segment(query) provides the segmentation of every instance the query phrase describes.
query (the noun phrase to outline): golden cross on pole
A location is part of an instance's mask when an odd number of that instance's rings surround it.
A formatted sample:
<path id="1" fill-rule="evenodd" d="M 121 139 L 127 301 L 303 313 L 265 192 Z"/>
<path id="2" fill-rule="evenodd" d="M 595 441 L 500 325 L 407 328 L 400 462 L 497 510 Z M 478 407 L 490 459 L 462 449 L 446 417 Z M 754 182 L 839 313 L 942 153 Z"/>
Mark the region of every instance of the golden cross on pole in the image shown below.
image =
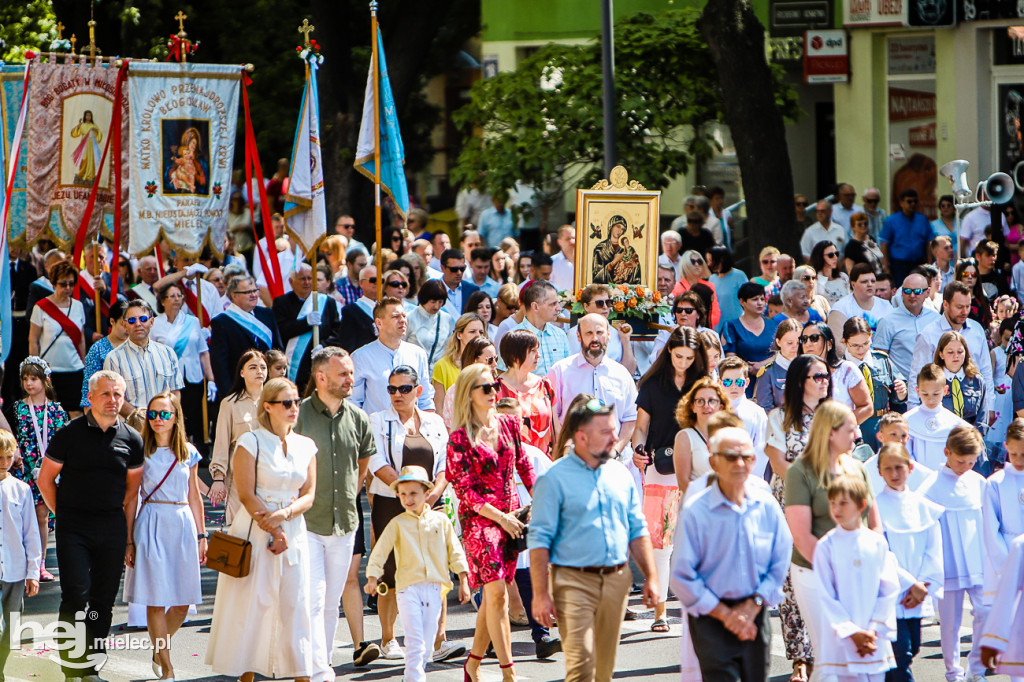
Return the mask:
<path id="1" fill-rule="evenodd" d="M 71 54 L 74 55 L 75 53 L 75 45 L 77 41 L 76 38 L 75 34 L 72 34 L 71 39 L 70 37 L 69 41 L 71 44 Z"/>
<path id="2" fill-rule="evenodd" d="M 176 20 L 179 22 L 179 30 L 178 37 L 185 37 L 185 33 L 183 24 L 184 20 L 189 17 L 180 10 L 174 18 Z"/>
<path id="3" fill-rule="evenodd" d="M 58 21 L 56 25 L 56 28 L 58 32 L 58 40 L 62 40 L 62 32 L 65 27 L 62 23 Z"/>
<path id="4" fill-rule="evenodd" d="M 315 31 L 315 26 L 308 23 L 308 19 L 304 19 L 302 24 L 297 31 L 304 34 L 304 46 L 308 48 L 310 45 L 309 34 Z"/>

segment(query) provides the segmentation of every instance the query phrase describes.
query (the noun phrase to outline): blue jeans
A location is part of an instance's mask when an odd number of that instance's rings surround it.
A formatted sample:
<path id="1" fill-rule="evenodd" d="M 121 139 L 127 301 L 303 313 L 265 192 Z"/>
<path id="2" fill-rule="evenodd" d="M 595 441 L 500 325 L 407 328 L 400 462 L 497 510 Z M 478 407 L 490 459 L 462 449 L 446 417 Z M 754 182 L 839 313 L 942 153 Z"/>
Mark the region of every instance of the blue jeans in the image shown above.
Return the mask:
<path id="1" fill-rule="evenodd" d="M 527 616 L 531 631 L 532 640 L 536 643 L 540 642 L 549 635 L 549 629 L 542 625 L 534 619 L 532 612 L 532 601 L 533 593 L 529 568 L 516 569 L 515 579 Z"/>
<path id="2" fill-rule="evenodd" d="M 896 667 L 886 672 L 885 682 L 913 682 L 914 678 L 910 668 L 913 659 L 919 651 L 921 635 L 921 618 L 908 618 L 904 619 L 897 619 L 897 636 L 893 646 L 894 656 L 896 660 Z"/>

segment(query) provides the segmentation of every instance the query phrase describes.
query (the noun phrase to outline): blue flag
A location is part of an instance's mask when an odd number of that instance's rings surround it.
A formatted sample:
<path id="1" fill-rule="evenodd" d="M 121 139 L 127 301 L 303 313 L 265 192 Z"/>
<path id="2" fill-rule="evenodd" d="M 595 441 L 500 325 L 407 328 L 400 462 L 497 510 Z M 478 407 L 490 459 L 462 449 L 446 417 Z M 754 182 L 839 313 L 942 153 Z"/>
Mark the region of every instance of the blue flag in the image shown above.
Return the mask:
<path id="1" fill-rule="evenodd" d="M 381 169 L 379 180 L 383 190 L 390 194 L 403 220 L 409 209 L 409 200 L 404 168 L 404 151 L 392 92 L 388 76 L 382 38 L 378 27 L 377 35 L 379 67 L 379 102 L 374 103 L 374 69 L 371 63 L 366 86 L 362 119 L 354 168 L 373 181 L 378 181 L 374 160 L 374 106 L 379 112 L 379 132 Z"/>

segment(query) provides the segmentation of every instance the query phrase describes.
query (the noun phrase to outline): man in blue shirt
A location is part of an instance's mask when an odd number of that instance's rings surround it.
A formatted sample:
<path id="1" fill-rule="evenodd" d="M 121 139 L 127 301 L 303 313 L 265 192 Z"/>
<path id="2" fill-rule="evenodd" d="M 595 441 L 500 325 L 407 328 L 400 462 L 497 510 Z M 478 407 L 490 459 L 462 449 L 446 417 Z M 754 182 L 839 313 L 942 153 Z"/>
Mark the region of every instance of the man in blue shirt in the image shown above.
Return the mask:
<path id="1" fill-rule="evenodd" d="M 632 578 L 628 563 L 630 553 L 647 579 L 643 589 L 644 604 L 652 609 L 659 598 L 653 551 L 642 510 L 640 497 L 625 466 L 611 457 L 618 435 L 612 407 L 586 394 L 579 395 L 569 408 L 556 451 L 561 453 L 570 436 L 574 447 L 553 465 L 534 485 L 528 544 L 530 550 L 533 617 L 549 628 L 557 613 L 566 658 L 566 680 L 611 680 L 614 669 L 621 622 L 625 614 Z"/>
<path id="2" fill-rule="evenodd" d="M 880 244 L 884 258 L 884 269 L 893 275 L 896 282 L 902 282 L 913 268 L 926 262 L 928 245 L 935 233 L 926 216 L 917 212 L 918 198 L 917 190 L 907 189 L 900 193 L 899 200 L 901 211 L 890 216 L 884 222 L 880 237 Z"/>
<path id="3" fill-rule="evenodd" d="M 506 192 L 492 196 L 492 206 L 484 210 L 480 216 L 478 228 L 479 236 L 488 247 L 498 248 L 503 239 L 518 236 L 511 210 L 507 208 L 506 204 L 508 197 Z"/>
<path id="4" fill-rule="evenodd" d="M 693 645 L 704 679 L 729 680 L 766 680 L 770 670 L 770 648 L 771 628 L 766 611 L 783 600 L 782 586 L 788 571 L 793 543 L 783 512 L 771 493 L 756 476 L 750 476 L 756 457 L 751 437 L 741 428 L 724 428 L 716 432 L 710 440 L 711 464 L 717 476 L 716 481 L 697 494 L 687 505 L 687 513 L 680 516 L 671 585 L 686 611 Z"/>

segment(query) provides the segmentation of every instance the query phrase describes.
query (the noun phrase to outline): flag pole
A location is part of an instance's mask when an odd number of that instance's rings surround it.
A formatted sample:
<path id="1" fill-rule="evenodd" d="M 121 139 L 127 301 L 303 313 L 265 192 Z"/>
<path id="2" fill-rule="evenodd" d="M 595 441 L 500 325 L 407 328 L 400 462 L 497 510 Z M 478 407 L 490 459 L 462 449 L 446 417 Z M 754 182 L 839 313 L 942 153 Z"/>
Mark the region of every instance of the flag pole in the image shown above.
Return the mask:
<path id="1" fill-rule="evenodd" d="M 202 404 L 201 408 L 202 426 L 201 432 L 204 445 L 210 443 L 209 432 L 208 405 L 208 382 L 204 372 L 202 383 Z M 200 327 L 200 334 L 203 334 L 203 314 L 204 310 L 202 300 L 202 285 L 203 277 L 197 272 L 194 281 L 196 288 L 196 295 L 197 299 L 196 312 Z"/>
<path id="2" fill-rule="evenodd" d="M 376 253 L 375 262 L 377 273 L 377 301 L 381 301 L 383 289 L 381 285 L 382 255 L 382 237 L 380 187 L 381 181 L 379 111 L 380 96 L 379 91 L 379 60 L 377 8 L 378 4 L 375 0 L 371 0 L 370 5 L 371 16 L 373 84 L 374 136 L 375 224 Z"/>
<path id="3" fill-rule="evenodd" d="M 313 280 L 314 284 L 312 291 L 312 301 L 313 311 L 318 311 L 318 293 L 316 283 L 317 261 L 317 254 L 315 250 L 311 250 L 306 256 L 312 267 Z M 303 34 L 303 39 L 304 47 L 308 50 L 311 45 L 309 37 L 309 33 L 314 31 L 315 27 L 309 24 L 308 19 L 304 19 L 302 25 L 298 28 L 298 32 Z M 305 70 L 305 77 L 306 91 L 310 93 L 311 83 L 311 63 L 304 58 Z M 320 345 L 319 336 L 319 324 L 312 327 L 312 349 Z M 308 102 L 307 105 L 312 106 L 314 102 Z"/>

